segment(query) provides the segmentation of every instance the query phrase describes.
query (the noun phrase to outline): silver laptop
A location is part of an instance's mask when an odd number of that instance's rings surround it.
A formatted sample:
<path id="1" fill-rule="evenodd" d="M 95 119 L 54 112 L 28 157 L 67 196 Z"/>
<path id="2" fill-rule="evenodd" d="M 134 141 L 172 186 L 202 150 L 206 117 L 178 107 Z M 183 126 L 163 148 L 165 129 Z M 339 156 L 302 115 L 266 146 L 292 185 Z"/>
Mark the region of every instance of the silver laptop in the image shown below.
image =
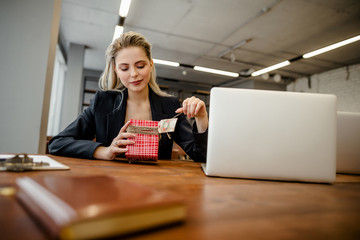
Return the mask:
<path id="1" fill-rule="evenodd" d="M 348 112 L 338 112 L 337 115 L 337 161 L 336 168 L 338 173 L 360 174 L 360 113 Z"/>
<path id="2" fill-rule="evenodd" d="M 294 181 L 333 183 L 336 177 L 336 115 L 337 101 L 336 96 L 331 95 L 258 90 L 227 88 L 212 88 L 210 96 L 210 102 L 208 139 L 207 162 L 203 167 L 205 174 L 209 176 Z"/>

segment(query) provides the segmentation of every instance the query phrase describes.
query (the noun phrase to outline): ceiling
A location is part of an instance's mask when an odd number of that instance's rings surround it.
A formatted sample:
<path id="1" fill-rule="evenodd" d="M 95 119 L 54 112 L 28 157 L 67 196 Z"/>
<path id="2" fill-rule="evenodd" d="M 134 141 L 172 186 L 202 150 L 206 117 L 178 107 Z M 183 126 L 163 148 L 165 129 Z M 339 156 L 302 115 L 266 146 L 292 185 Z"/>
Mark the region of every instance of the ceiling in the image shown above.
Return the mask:
<path id="1" fill-rule="evenodd" d="M 282 76 L 280 84 L 285 84 L 295 79 L 360 62 L 360 41 L 351 44 L 309 59 L 302 59 L 270 73 L 269 79 L 264 80 L 264 76 L 252 77 L 244 77 L 249 69 L 258 70 L 302 55 L 309 52 L 360 34 L 360 1 L 354 0 L 208 0 L 133 0 L 124 24 L 126 31 L 136 31 L 142 33 L 152 45 L 153 58 L 178 62 L 191 66 L 195 65 L 240 73 L 240 78 L 227 77 L 199 72 L 187 67 L 171 67 L 156 65 L 157 76 L 167 79 L 175 79 L 185 83 L 196 83 L 206 86 L 230 86 L 247 79 L 257 81 L 273 81 L 272 77 L 276 72 Z M 119 20 L 118 11 L 121 0 L 62 0 L 60 35 L 65 48 L 68 49 L 70 43 L 86 45 L 84 68 L 102 71 L 105 65 L 105 50 L 112 40 L 114 29 Z"/>

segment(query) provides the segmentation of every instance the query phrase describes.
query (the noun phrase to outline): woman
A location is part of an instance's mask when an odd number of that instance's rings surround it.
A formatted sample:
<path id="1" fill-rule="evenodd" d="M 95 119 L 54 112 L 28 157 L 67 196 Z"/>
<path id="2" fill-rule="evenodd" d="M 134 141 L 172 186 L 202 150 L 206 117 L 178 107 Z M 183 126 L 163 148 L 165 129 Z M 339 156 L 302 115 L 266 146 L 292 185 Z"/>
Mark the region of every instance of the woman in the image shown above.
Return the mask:
<path id="1" fill-rule="evenodd" d="M 95 159 L 112 160 L 119 155 L 127 152 L 127 145 L 135 143 L 127 138 L 134 137 L 134 134 L 125 132 L 130 119 L 151 120 L 157 121 L 164 119 L 171 118 L 180 113 L 175 130 L 171 135 L 171 139 L 165 134 L 160 138 L 158 159 L 171 159 L 173 140 L 194 160 L 204 162 L 206 158 L 208 116 L 204 102 L 197 98 L 193 97 L 185 99 L 181 107 L 178 99 L 162 92 L 156 82 L 154 63 L 151 56 L 151 45 L 140 33 L 130 32 L 123 34 L 111 43 L 106 52 L 106 67 L 99 81 L 99 86 L 103 91 L 97 92 L 89 107 L 73 122 L 49 142 L 49 150 L 51 154 L 75 157 Z M 196 119 L 192 128 L 185 116 Z"/>

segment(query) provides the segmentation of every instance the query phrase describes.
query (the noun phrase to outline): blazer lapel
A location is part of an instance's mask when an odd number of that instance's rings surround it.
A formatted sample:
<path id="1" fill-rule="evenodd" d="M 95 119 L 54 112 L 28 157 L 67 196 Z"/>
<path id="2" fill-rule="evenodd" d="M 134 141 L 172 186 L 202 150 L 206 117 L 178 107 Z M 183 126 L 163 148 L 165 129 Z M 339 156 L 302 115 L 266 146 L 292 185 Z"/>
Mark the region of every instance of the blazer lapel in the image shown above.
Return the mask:
<path id="1" fill-rule="evenodd" d="M 110 113 L 107 116 L 107 131 L 106 133 L 107 145 L 110 145 L 112 141 L 118 134 L 125 121 L 126 107 L 126 103 L 128 94 L 126 89 L 124 92 L 123 90 L 123 94 L 119 94 L 114 104 L 114 110 Z"/>
<path id="2" fill-rule="evenodd" d="M 159 121 L 164 118 L 163 113 L 161 102 L 161 97 L 155 94 L 149 86 L 149 98 L 151 107 L 152 119 L 154 121 Z"/>

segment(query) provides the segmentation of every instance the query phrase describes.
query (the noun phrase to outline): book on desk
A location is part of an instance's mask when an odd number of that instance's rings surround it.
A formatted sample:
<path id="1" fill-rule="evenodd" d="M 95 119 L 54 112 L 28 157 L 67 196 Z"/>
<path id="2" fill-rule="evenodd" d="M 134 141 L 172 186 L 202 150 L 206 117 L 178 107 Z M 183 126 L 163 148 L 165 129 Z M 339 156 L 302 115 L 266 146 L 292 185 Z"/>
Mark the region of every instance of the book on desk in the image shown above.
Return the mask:
<path id="1" fill-rule="evenodd" d="M 43 175 L 31 178 L 29 177 L 24 177 L 17 179 L 16 184 L 18 188 L 17 198 L 25 208 L 47 231 L 51 237 L 63 239 L 78 239 L 101 238 L 130 233 L 155 227 L 166 224 L 183 221 L 185 218 L 185 204 L 178 197 L 167 192 L 158 191 L 148 187 L 134 183 L 126 181 L 120 178 L 105 176 L 72 176 Z"/>

